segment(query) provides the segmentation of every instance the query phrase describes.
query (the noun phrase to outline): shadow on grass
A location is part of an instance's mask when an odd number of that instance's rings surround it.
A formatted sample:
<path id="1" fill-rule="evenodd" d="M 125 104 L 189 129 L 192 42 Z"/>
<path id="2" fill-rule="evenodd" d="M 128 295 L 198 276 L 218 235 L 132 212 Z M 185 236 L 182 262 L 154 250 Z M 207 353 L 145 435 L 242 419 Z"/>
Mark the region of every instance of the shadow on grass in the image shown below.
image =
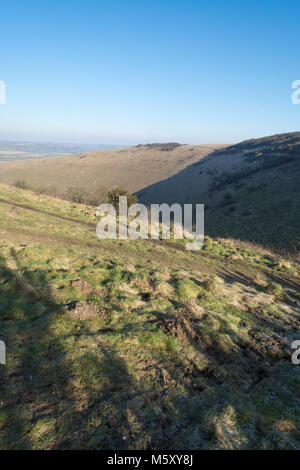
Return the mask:
<path id="1" fill-rule="evenodd" d="M 0 448 L 5 449 L 70 448 L 114 448 L 121 447 L 123 441 L 120 432 L 120 422 L 118 410 L 121 388 L 130 381 L 124 360 L 103 345 L 98 344 L 99 353 L 76 355 L 72 349 L 76 349 L 76 341 L 80 333 L 75 322 L 70 319 L 70 326 L 63 319 L 66 314 L 64 306 L 56 302 L 47 278 L 47 273 L 40 270 L 25 270 L 21 264 L 16 253 L 12 250 L 11 257 L 15 265 L 14 269 L 9 268 L 5 260 L 0 258 L 0 334 L 7 347 L 7 364 L 0 367 L 1 402 L 0 407 Z M 64 335 L 64 329 L 70 333 Z M 114 394 L 119 398 L 114 400 Z M 62 330 L 60 335 L 58 328 Z"/>
<path id="2" fill-rule="evenodd" d="M 152 312 L 153 321 L 143 321 L 117 328 L 91 331 L 85 322 L 79 322 L 66 313 L 65 306 L 56 301 L 48 280 L 49 272 L 25 269 L 13 250 L 10 260 L 16 267 L 8 267 L 6 260 L 0 258 L 0 335 L 7 345 L 8 365 L 0 367 L 1 400 L 0 407 L 0 449 L 138 449 L 248 448 L 259 447 L 263 435 L 269 448 L 294 447 L 299 443 L 291 430 L 291 436 L 274 432 L 274 426 L 284 415 L 289 420 L 295 411 L 286 409 L 287 403 L 292 399 L 297 385 L 287 357 L 268 349 L 273 343 L 262 344 L 263 338 L 256 330 L 267 326 L 259 316 L 251 316 L 253 338 L 244 341 L 224 318 L 220 318 L 217 335 L 210 323 L 195 321 L 189 313 L 181 312 L 182 304 L 176 302 L 170 315 Z M 131 337 L 144 338 L 145 349 L 155 334 L 165 347 L 158 353 L 153 347 L 153 355 L 144 362 L 137 375 L 129 371 L 126 358 L 120 356 L 114 337 L 127 338 Z M 276 332 L 276 320 L 268 320 L 268 328 Z M 188 355 L 185 348 L 189 348 L 194 354 Z M 272 394 L 279 395 L 275 402 Z"/>

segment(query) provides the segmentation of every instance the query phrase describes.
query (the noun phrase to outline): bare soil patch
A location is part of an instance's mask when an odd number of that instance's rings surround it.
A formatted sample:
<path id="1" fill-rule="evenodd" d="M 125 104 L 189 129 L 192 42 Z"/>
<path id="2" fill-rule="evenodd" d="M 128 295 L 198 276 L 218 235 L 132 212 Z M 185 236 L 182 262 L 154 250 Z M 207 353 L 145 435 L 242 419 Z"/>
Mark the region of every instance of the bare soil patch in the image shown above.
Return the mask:
<path id="1" fill-rule="evenodd" d="M 180 343 L 190 343 L 199 339 L 199 336 L 195 327 L 192 320 L 191 322 L 185 318 L 181 318 L 173 314 L 171 314 L 165 317 L 167 318 L 160 319 L 155 322 L 156 327 L 161 329 L 167 334 L 177 338 Z"/>
<path id="2" fill-rule="evenodd" d="M 98 306 L 91 302 L 83 303 L 85 302 L 71 302 L 67 305 L 66 309 L 71 316 L 79 320 L 93 320 L 97 318 L 106 318 L 106 312 L 104 308 Z"/>

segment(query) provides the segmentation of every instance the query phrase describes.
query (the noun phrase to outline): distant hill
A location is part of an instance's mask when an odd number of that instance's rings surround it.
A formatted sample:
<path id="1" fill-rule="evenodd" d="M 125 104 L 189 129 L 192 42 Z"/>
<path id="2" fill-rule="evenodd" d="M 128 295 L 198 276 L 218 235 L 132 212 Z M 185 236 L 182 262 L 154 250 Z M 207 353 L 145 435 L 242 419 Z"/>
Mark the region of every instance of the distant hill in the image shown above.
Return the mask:
<path id="1" fill-rule="evenodd" d="M 50 194 L 69 199 L 74 199 L 78 202 L 85 202 L 100 203 L 108 189 L 116 185 L 123 186 L 130 191 L 134 192 L 175 174 L 204 157 L 220 146 L 216 145 L 187 146 L 174 143 L 156 144 L 140 145 L 135 147 L 87 152 L 82 152 L 75 155 L 42 159 L 17 161 L 13 162 L 0 162 L 0 182 L 10 184 L 20 180 L 31 188 L 40 189 Z"/>
<path id="2" fill-rule="evenodd" d="M 187 168 L 172 177 L 144 189 L 137 193 L 141 202 L 150 203 L 205 203 L 205 232 L 213 236 L 230 237 L 258 242 L 266 246 L 271 246 L 299 252 L 300 246 L 300 133 L 290 133 L 252 140 L 215 151 L 193 163 Z"/>
<path id="3" fill-rule="evenodd" d="M 31 188 L 77 202 L 84 202 L 95 204 L 102 202 L 108 189 L 118 185 L 137 193 L 140 201 L 146 203 L 205 203 L 205 233 L 215 237 L 226 237 L 256 242 L 268 247 L 300 252 L 300 193 L 299 189 L 300 175 L 300 133 L 290 133 L 246 141 L 232 146 L 205 145 L 197 146 L 181 145 L 177 143 L 155 143 L 128 148 L 77 153 L 69 156 L 11 162 L 0 162 L 0 183 L 14 184 L 19 181 Z"/>

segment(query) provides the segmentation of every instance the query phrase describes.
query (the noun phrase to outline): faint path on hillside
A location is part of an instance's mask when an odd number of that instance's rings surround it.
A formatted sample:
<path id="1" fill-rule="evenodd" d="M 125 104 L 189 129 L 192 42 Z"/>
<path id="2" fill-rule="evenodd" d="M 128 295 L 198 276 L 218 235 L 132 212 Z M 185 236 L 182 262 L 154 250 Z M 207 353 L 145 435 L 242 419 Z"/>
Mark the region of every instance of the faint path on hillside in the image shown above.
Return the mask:
<path id="1" fill-rule="evenodd" d="M 57 218 L 57 219 L 64 220 L 69 222 L 76 223 L 81 225 L 90 227 L 95 228 L 95 224 L 84 221 L 77 219 L 70 218 L 59 214 L 57 214 L 39 209 L 29 205 L 17 203 L 0 198 L 0 203 L 6 204 L 15 207 L 20 208 L 31 211 Z"/>
<path id="2" fill-rule="evenodd" d="M 213 271 L 217 274 L 221 275 L 226 273 L 238 278 L 241 276 L 241 272 L 239 268 L 245 269 L 262 273 L 275 281 L 279 281 L 288 285 L 293 285 L 300 286 L 300 278 L 289 274 L 276 271 L 266 267 L 262 267 L 253 265 L 241 260 L 231 260 L 199 250 L 191 252 L 190 254 L 214 261 L 219 265 L 214 267 Z M 93 231 L 95 231 L 96 224 L 94 223 L 71 218 L 33 207 L 29 205 L 17 203 L 0 198 L 0 203 L 45 215 L 61 220 L 87 227 Z M 147 241 L 155 245 L 166 247 L 189 254 L 185 249 L 184 245 L 178 243 L 152 239 L 146 240 Z M 85 242 L 77 243 L 76 240 L 72 240 L 72 242 L 89 247 L 99 247 L 98 243 Z M 55 234 L 54 238 L 63 241 L 69 240 L 68 238 L 63 236 L 59 237 Z"/>

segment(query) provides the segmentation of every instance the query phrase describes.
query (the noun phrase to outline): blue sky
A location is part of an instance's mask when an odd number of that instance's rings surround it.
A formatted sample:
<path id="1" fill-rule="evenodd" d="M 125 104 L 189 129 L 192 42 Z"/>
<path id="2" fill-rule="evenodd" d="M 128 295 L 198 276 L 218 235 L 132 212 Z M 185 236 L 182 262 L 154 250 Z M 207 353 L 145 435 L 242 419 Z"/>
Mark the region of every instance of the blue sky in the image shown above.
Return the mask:
<path id="1" fill-rule="evenodd" d="M 299 55 L 300 3 L 295 1 L 252 1 L 150 0 L 86 0 L 12 1 L 1 3 L 0 80 L 5 81 L 7 89 L 7 105 L 0 105 L 0 139 L 128 144 L 162 141 L 178 141 L 184 143 L 228 143 L 254 137 L 299 130 L 300 107 L 291 103 L 291 82 L 300 78 Z"/>

